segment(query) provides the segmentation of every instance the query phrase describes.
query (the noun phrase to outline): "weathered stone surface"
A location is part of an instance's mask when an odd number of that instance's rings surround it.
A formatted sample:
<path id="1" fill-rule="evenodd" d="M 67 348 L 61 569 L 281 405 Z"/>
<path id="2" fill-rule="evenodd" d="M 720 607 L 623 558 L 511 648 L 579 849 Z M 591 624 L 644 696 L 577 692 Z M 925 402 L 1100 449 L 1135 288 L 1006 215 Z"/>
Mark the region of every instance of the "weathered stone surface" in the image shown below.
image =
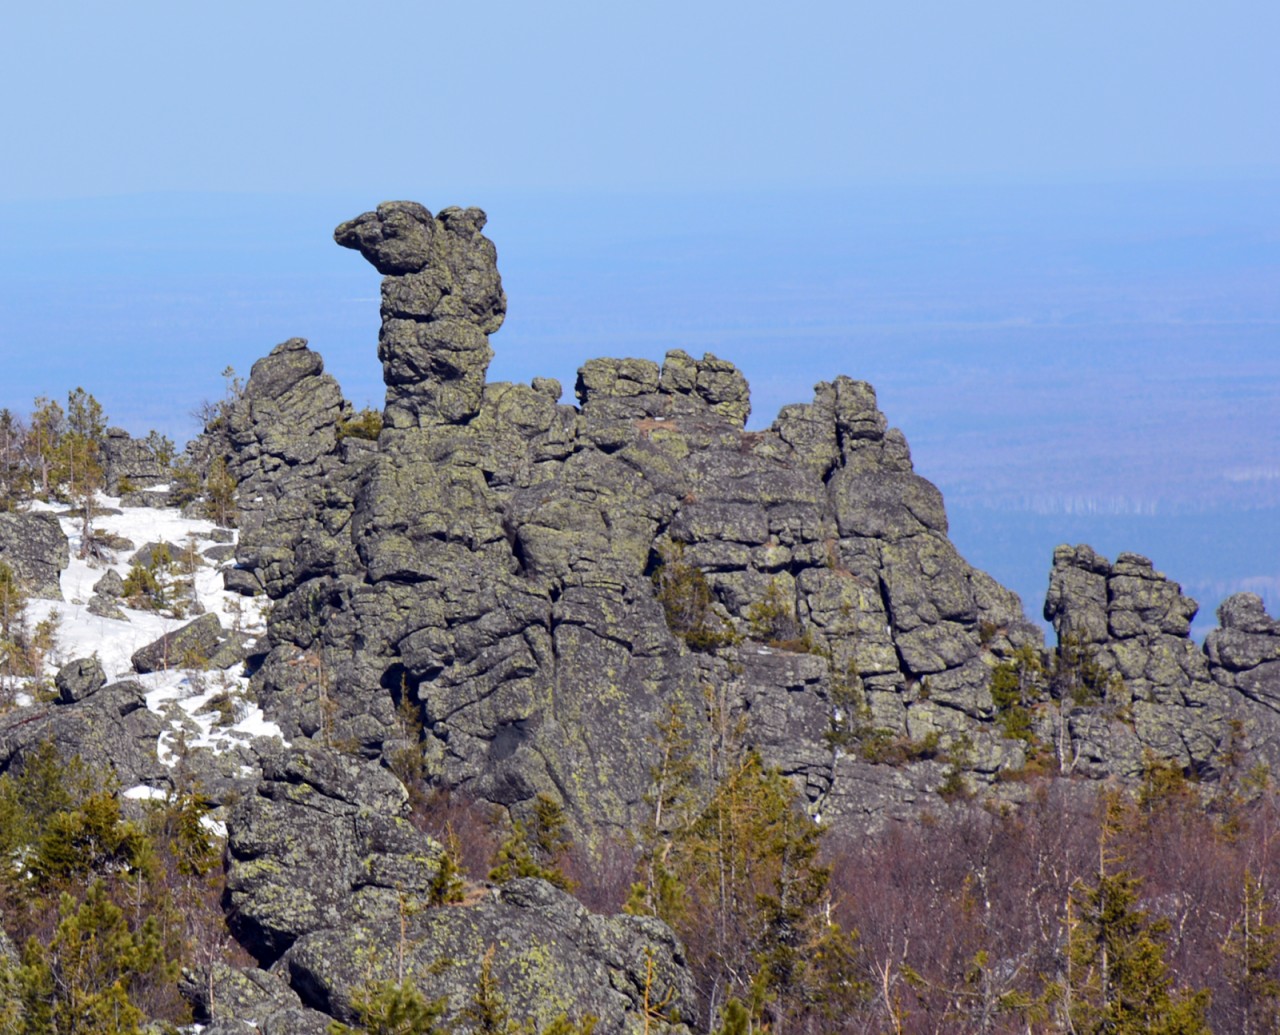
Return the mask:
<path id="1" fill-rule="evenodd" d="M 304 1006 L 283 975 L 254 968 L 236 968 L 220 963 L 183 976 L 180 988 L 192 1007 L 195 1021 L 203 1025 L 204 1035 L 249 1035 L 273 1032 L 279 1035 L 326 1035 L 333 1018 Z"/>
<path id="2" fill-rule="evenodd" d="M 131 660 L 135 672 L 142 674 L 176 668 L 203 665 L 212 658 L 225 638 L 221 623 L 216 613 L 210 612 L 142 647 L 133 654 Z"/>
<path id="3" fill-rule="evenodd" d="M 357 249 L 385 276 L 382 291 L 382 325 L 378 350 L 388 388 L 385 422 L 393 427 L 466 421 L 476 414 L 483 391 L 485 374 L 492 353 L 487 336 L 500 328 L 506 309 L 493 244 L 481 234 L 487 218 L 480 209 L 447 208 L 434 217 L 423 206 L 409 202 L 390 202 L 336 228 L 335 239 L 342 246 Z"/>
<path id="4" fill-rule="evenodd" d="M 448 1018 L 457 1021 L 473 1000 L 483 959 L 492 950 L 491 973 L 513 1018 L 534 1021 L 540 1030 L 562 1013 L 574 1019 L 594 1015 L 600 1035 L 647 1030 L 663 1033 L 674 1029 L 662 1020 L 644 1017 L 646 977 L 651 981 L 650 1002 L 669 998 L 670 1012 L 689 1018 L 697 1013 L 691 983 L 680 947 L 665 924 L 651 918 L 592 915 L 574 899 L 541 880 L 523 879 L 505 885 L 471 904 L 429 909 L 412 914 L 403 933 L 398 920 L 319 931 L 299 938 L 278 965 L 307 1002 L 349 1022 L 354 1019 L 350 997 L 367 979 L 394 980 L 398 962 L 393 946 L 405 946 L 405 967 L 427 999 L 445 998 Z M 646 975 L 647 961 L 652 960 L 652 974 Z"/>
<path id="5" fill-rule="evenodd" d="M 1127 716 L 1130 733 L 1104 728 L 1100 719 L 1077 715 L 1072 724 L 1083 765 L 1095 776 L 1108 772 L 1132 777 L 1141 773 L 1143 751 L 1174 761 L 1189 772 L 1207 773 L 1220 763 L 1230 729 L 1231 702 L 1220 684 L 1212 678 L 1205 656 L 1189 638 L 1190 623 L 1198 608 L 1194 601 L 1183 596 L 1179 586 L 1155 570 L 1150 559 L 1134 553 L 1120 553 L 1114 565 L 1087 546 L 1061 546 L 1056 549 L 1044 614 L 1058 632 L 1059 640 L 1086 665 L 1096 665 L 1106 685 L 1102 689 L 1107 703 Z"/>
<path id="6" fill-rule="evenodd" d="M 291 750 L 265 760 L 263 778 L 256 791 L 237 805 L 228 818 L 228 860 L 227 881 L 232 931 L 259 960 L 269 965 L 303 933 L 363 920 L 398 917 L 403 895 L 411 903 L 421 903 L 439 866 L 440 847 L 412 827 L 404 817 L 408 802 L 405 790 L 387 770 L 319 747 L 308 750 Z"/>
<path id="7" fill-rule="evenodd" d="M 240 536 L 236 551 L 237 566 L 223 575 L 227 588 L 247 593 L 264 590 L 275 599 L 290 591 L 302 579 L 349 570 L 355 565 L 348 526 L 354 490 L 373 443 L 341 436 L 341 423 L 352 415 L 334 378 L 323 373 L 323 360 L 299 337 L 283 343 L 254 365 L 242 395 L 230 410 L 228 440 L 231 453 L 227 469 L 236 482 Z"/>
<path id="8" fill-rule="evenodd" d="M 1231 696 L 1234 714 L 1247 746 L 1255 751 L 1259 759 L 1274 767 L 1280 763 L 1280 624 L 1269 616 L 1260 597 L 1249 593 L 1232 595 L 1220 605 L 1218 612 L 1220 627 L 1206 636 L 1205 651 L 1212 677 Z"/>
<path id="9" fill-rule="evenodd" d="M 0 562 L 8 566 L 26 592 L 32 596 L 49 599 L 61 600 L 60 573 L 70 562 L 69 545 L 56 516 L 46 512 L 14 513 L 0 513 Z"/>
<path id="10" fill-rule="evenodd" d="M 106 683 L 106 677 L 101 664 L 97 658 L 84 658 L 70 661 L 60 669 L 55 677 L 55 684 L 59 691 L 61 701 L 65 704 L 71 704 L 84 699 L 102 688 Z"/>
<path id="11" fill-rule="evenodd" d="M 87 608 L 90 614 L 114 620 L 127 620 L 127 616 L 119 605 L 119 598 L 96 594 L 88 600 Z"/>
<path id="12" fill-rule="evenodd" d="M 124 591 L 124 582 L 121 576 L 113 569 L 109 569 L 95 583 L 92 588 L 95 594 L 112 598 L 118 598 L 122 596 Z"/>
<path id="13" fill-rule="evenodd" d="M 731 707 L 746 717 L 750 736 L 818 802 L 833 787 L 834 759 L 828 742 L 834 681 L 854 687 L 886 731 L 905 737 L 910 726 L 950 729 L 990 721 L 989 667 L 1021 644 L 1040 644 L 1016 597 L 964 563 L 947 540 L 945 512 L 937 489 L 914 474 L 905 440 L 883 417 L 870 386 L 844 377 L 817 386 L 812 404 L 787 408 L 767 432 L 743 432 L 750 396 L 742 375 L 726 361 L 672 350 L 661 365 L 641 359 L 589 360 L 576 381 L 579 409 L 558 404 L 559 384 L 484 384 L 489 335 L 499 327 L 506 307 L 481 212 L 392 203 L 338 228 L 338 243 L 360 250 L 384 276 L 379 350 L 389 391 L 381 436 L 352 463 L 337 464 L 333 428 L 343 405 L 303 342 L 285 343 L 255 370 L 233 418 L 232 453 L 246 532 L 227 586 L 274 596 L 270 652 L 255 683 L 263 706 L 291 739 L 327 731 L 376 756 L 401 739 L 394 702 L 406 700 L 422 719 L 424 753 L 434 780 L 521 812 L 539 792 L 561 800 L 581 832 L 630 829 L 644 799 L 658 722 L 672 705 L 697 716 L 708 679 L 732 681 Z M 747 652 L 753 663 L 730 671 L 732 651 L 696 657 L 668 626 L 651 577 L 664 551 L 678 550 L 710 589 L 708 620 L 727 636 L 806 640 L 810 655 Z M 927 678 L 934 697 L 912 720 L 917 688 Z M 272 445 L 304 430 L 307 446 Z M 766 599 L 778 613 L 762 626 L 759 608 Z"/>
<path id="14" fill-rule="evenodd" d="M 90 771 L 116 774 L 122 787 L 143 783 L 160 783 L 167 777 L 167 770 L 156 758 L 156 742 L 163 725 L 159 717 L 147 710 L 142 686 L 134 682 L 126 681 L 106 686 L 71 703 L 40 704 L 10 711 L 0 718 L 0 773 L 15 765 L 20 769 L 26 755 L 47 741 L 51 741 L 66 760 L 78 754 Z"/>

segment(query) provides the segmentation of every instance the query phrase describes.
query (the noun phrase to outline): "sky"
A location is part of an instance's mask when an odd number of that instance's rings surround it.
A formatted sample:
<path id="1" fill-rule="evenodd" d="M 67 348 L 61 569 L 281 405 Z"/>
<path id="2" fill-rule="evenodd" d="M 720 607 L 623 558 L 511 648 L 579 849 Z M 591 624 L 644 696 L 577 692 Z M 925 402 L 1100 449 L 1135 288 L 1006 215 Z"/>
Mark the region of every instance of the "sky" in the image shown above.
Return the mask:
<path id="1" fill-rule="evenodd" d="M 589 356 L 710 350 L 741 365 L 753 385 L 754 427 L 841 372 L 873 382 L 889 419 L 907 432 L 919 470 L 943 488 L 961 552 L 1019 591 L 1035 616 L 1055 542 L 1145 552 L 1203 601 L 1205 620 L 1224 593 L 1246 587 L 1280 602 L 1280 135 L 1273 132 L 1280 91 L 1280 6 L 1270 2 L 978 3 L 652 3 L 548 3 L 295 3 L 11 5 L 0 18 L 0 103 L 8 144 L 0 169 L 0 405 L 19 409 L 83 383 L 131 431 L 157 427 L 181 441 L 196 431 L 189 413 L 222 390 L 219 372 L 230 364 L 242 374 L 280 339 L 308 336 L 356 405 L 378 404 L 376 273 L 330 240 L 333 226 L 391 197 L 485 207 L 511 306 L 490 377 L 558 376 L 570 398 L 575 369 Z"/>

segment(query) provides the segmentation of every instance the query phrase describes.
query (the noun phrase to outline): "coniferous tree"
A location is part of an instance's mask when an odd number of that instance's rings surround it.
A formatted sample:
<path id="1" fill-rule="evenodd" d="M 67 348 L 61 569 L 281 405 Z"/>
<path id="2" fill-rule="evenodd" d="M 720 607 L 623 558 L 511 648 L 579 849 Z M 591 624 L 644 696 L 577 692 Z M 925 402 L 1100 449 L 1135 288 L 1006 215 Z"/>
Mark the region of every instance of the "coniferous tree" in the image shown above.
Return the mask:
<path id="1" fill-rule="evenodd" d="M 680 880 L 670 864 L 670 856 L 676 839 L 696 815 L 694 791 L 698 767 L 694 755 L 694 744 L 684 712 L 677 704 L 671 703 L 664 719 L 659 722 L 654 745 L 657 751 L 657 760 L 650 768 L 650 788 L 644 799 L 650 809 L 639 835 L 641 880 L 633 885 L 625 908 L 627 912 L 662 916 L 670 921 L 681 913 L 684 895 Z"/>
<path id="2" fill-rule="evenodd" d="M 363 1032 L 373 1035 L 444 1035 L 449 1030 L 440 1023 L 445 1007 L 444 1000 L 429 1001 L 416 986 L 409 982 L 386 982 L 370 982 L 352 997 L 352 1007 L 358 1018 L 358 1026 L 352 1027 L 336 1022 L 329 1025 L 329 1035 L 353 1035 Z"/>
<path id="3" fill-rule="evenodd" d="M 59 924 L 47 948 L 33 938 L 28 941 L 23 952 L 19 978 L 27 1030 L 55 1035 L 136 1035 L 145 1017 L 132 998 L 135 987 L 143 980 L 160 972 L 175 978 L 174 968 L 164 960 L 157 922 L 150 916 L 137 931 L 130 930 L 122 910 L 112 902 L 101 879 L 91 885 L 83 902 L 78 903 L 68 894 L 62 895 Z"/>
<path id="4" fill-rule="evenodd" d="M 95 398 L 80 387 L 68 394 L 66 428 L 58 448 L 58 481 L 64 484 L 68 495 L 82 512 L 80 557 L 88 556 L 92 548 L 92 528 L 93 506 L 97 492 L 103 487 L 105 475 L 101 460 L 101 446 L 104 438 L 106 421 L 101 406 Z"/>
<path id="5" fill-rule="evenodd" d="M 501 883 L 518 878 L 531 877 L 543 879 L 564 890 L 572 890 L 573 883 L 561 868 L 571 843 L 562 806 L 548 795 L 540 793 L 535 800 L 533 815 L 529 821 L 513 820 L 511 833 L 500 846 L 489 879 Z"/>
<path id="6" fill-rule="evenodd" d="M 26 622 L 27 596 L 11 568 L 0 560 L 0 708 L 6 707 L 11 703 L 18 684 L 19 678 L 28 674 L 26 660 L 27 633 Z"/>
<path id="7" fill-rule="evenodd" d="M 437 906 L 461 902 L 465 897 L 466 884 L 461 859 L 461 851 L 458 839 L 451 825 L 447 825 L 442 854 L 435 874 L 432 878 L 429 887 L 429 904 Z"/>
<path id="8" fill-rule="evenodd" d="M 32 486 L 30 470 L 24 459 L 27 430 L 21 419 L 6 408 L 0 410 L 0 511 L 12 511 L 29 495 Z"/>
<path id="9" fill-rule="evenodd" d="M 40 494 L 47 494 L 52 487 L 53 475 L 58 463 L 58 451 L 66 425 L 65 413 L 57 402 L 44 397 L 38 397 L 35 401 L 35 410 L 32 415 L 25 443 L 29 457 L 28 461 L 34 470 L 39 472 Z"/>
<path id="10" fill-rule="evenodd" d="M 1076 914 L 1068 920 L 1068 977 L 1062 990 L 1068 1030 L 1078 1035 L 1211 1035 L 1204 1016 L 1210 1000 L 1207 993 L 1175 990 L 1168 975 L 1161 935 L 1168 929 L 1165 921 L 1153 920 L 1139 905 L 1140 880 L 1124 867 L 1115 845 L 1123 831 L 1123 804 L 1114 793 L 1105 799 L 1097 872 L 1092 883 L 1078 886 L 1072 899 Z"/>

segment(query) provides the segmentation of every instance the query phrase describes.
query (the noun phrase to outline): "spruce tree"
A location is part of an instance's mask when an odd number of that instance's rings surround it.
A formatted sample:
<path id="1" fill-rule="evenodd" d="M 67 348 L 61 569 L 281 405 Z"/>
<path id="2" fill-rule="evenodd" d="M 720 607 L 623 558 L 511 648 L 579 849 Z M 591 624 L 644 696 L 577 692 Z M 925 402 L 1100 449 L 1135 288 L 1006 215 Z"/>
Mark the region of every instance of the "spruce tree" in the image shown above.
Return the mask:
<path id="1" fill-rule="evenodd" d="M 1105 816 L 1099 843 L 1099 866 L 1092 884 L 1078 884 L 1071 902 L 1076 915 L 1069 919 L 1067 948 L 1069 971 L 1063 994 L 1068 1030 L 1079 1035 L 1211 1035 L 1204 1016 L 1209 1003 L 1208 993 L 1172 989 L 1160 936 L 1168 929 L 1167 921 L 1153 920 L 1139 905 L 1140 880 L 1123 867 L 1123 860 L 1114 846 L 1124 834 L 1123 808 L 1117 795 L 1108 795 L 1104 801 Z"/>
<path id="2" fill-rule="evenodd" d="M 567 822 L 562 806 L 548 795 L 540 793 L 535 800 L 533 814 L 529 822 L 514 819 L 511 833 L 499 847 L 494 866 L 488 878 L 497 883 L 504 883 L 517 878 L 532 877 L 546 880 L 562 890 L 572 891 L 574 884 L 561 868 L 571 843 L 567 830 Z"/>

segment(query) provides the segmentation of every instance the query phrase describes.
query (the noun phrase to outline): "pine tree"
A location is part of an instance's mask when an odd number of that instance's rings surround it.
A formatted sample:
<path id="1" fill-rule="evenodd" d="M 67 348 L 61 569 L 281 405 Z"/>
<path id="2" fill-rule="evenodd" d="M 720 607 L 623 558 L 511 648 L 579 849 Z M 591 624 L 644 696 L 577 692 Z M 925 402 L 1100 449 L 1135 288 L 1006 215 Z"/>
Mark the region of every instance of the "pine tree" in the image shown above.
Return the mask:
<path id="1" fill-rule="evenodd" d="M 44 397 L 38 397 L 35 401 L 35 410 L 31 418 L 25 443 L 29 456 L 29 464 L 39 472 L 40 491 L 42 495 L 47 495 L 53 484 L 53 474 L 58 462 L 58 452 L 62 436 L 66 427 L 65 413 L 57 402 Z"/>
<path id="2" fill-rule="evenodd" d="M 761 1019 L 767 1014 L 772 1030 L 782 1033 L 790 1021 L 838 1001 L 842 987 L 852 995 L 860 994 L 858 983 L 833 972 L 829 965 L 839 958 L 842 969 L 853 956 L 853 941 L 828 920 L 824 906 L 829 870 L 817 861 L 822 828 L 803 812 L 792 784 L 775 771 L 765 767 L 757 752 L 747 751 L 729 769 L 696 819 L 674 837 L 668 865 L 685 890 L 683 909 L 667 918 L 687 944 L 704 997 L 715 1006 L 736 995 Z"/>
<path id="3" fill-rule="evenodd" d="M 31 472 L 24 459 L 27 430 L 20 418 L 6 408 L 0 410 L 0 511 L 13 511 L 29 495 L 31 488 Z"/>
<path id="4" fill-rule="evenodd" d="M 226 460 L 217 456 L 212 462 L 205 483 L 205 492 L 207 499 L 207 516 L 218 524 L 225 526 L 234 524 L 236 508 L 236 481 L 230 473 Z"/>
<path id="5" fill-rule="evenodd" d="M 513 821 L 512 832 L 499 847 L 494 866 L 488 878 L 498 884 L 519 878 L 530 877 L 544 879 L 565 891 L 572 890 L 574 885 L 561 868 L 571 843 L 562 806 L 548 795 L 540 793 L 535 800 L 533 815 L 529 823 L 519 820 Z"/>
<path id="6" fill-rule="evenodd" d="M 384 981 L 370 983 L 352 996 L 352 1008 L 358 1019 L 358 1026 L 352 1027 L 336 1022 L 329 1024 L 329 1035 L 354 1035 L 360 1031 L 372 1035 L 444 1035 L 449 1030 L 439 1023 L 445 1009 L 444 1000 L 429 1001 L 413 983 Z"/>
<path id="7" fill-rule="evenodd" d="M 26 622 L 27 596 L 11 568 L 0 560 L 0 708 L 7 707 L 11 702 L 20 677 L 28 674 L 26 662 Z"/>
<path id="8" fill-rule="evenodd" d="M 461 859 L 461 851 L 458 839 L 450 824 L 446 828 L 444 850 L 440 858 L 436 872 L 429 885 L 428 900 L 430 905 L 435 906 L 461 902 L 465 897 L 466 884 Z"/>
<path id="9" fill-rule="evenodd" d="M 461 1018 L 476 1035 L 507 1035 L 516 1029 L 492 971 L 495 946 L 489 945 L 483 956 L 476 986 L 470 1001 L 463 1011 Z"/>
<path id="10" fill-rule="evenodd" d="M 130 930 L 122 910 L 111 901 L 101 880 L 92 883 L 83 902 L 78 904 L 70 895 L 62 895 L 59 924 L 48 948 L 31 938 L 24 947 L 19 981 L 28 1031 L 67 1035 L 136 1035 L 145 1017 L 130 996 L 141 980 L 160 972 L 171 978 L 176 976 L 164 960 L 158 928 L 152 917 L 136 932 Z"/>
<path id="11" fill-rule="evenodd" d="M 573 883 L 560 867 L 572 844 L 568 835 L 568 824 L 562 805 L 547 794 L 539 794 L 534 801 L 534 811 L 528 825 L 520 820 L 513 821 L 510 834 L 498 848 L 498 856 L 488 878 L 499 884 L 525 876 L 534 876 L 547 881 L 568 892 L 573 889 Z"/>
<path id="12" fill-rule="evenodd" d="M 651 810 L 639 834 L 639 875 L 642 879 L 633 885 L 625 910 L 634 914 L 658 915 L 671 920 L 682 912 L 684 894 L 679 879 L 669 865 L 669 858 L 677 833 L 687 827 L 695 814 L 694 785 L 698 768 L 694 753 L 694 743 L 683 711 L 678 704 L 671 703 L 665 718 L 659 722 L 654 743 L 659 758 L 650 768 L 650 788 L 644 799 Z"/>
<path id="13" fill-rule="evenodd" d="M 82 515 L 80 557 L 88 556 L 92 548 L 92 527 L 93 507 L 97 491 L 103 488 L 105 477 L 101 461 L 101 448 L 105 433 L 105 417 L 101 406 L 95 398 L 80 387 L 68 394 L 67 429 L 60 442 L 58 466 L 59 481 L 64 482 L 70 498 L 80 509 Z"/>

